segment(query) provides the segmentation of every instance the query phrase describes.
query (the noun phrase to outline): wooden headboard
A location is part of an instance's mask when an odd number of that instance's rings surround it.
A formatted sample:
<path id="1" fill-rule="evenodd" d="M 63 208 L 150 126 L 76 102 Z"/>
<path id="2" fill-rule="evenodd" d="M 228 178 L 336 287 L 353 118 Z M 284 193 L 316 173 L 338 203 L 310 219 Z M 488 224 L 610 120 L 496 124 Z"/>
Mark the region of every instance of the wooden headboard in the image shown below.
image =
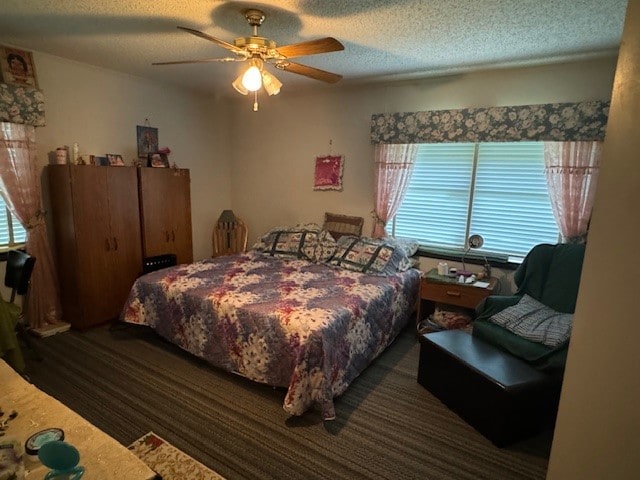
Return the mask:
<path id="1" fill-rule="evenodd" d="M 336 241 L 342 236 L 348 235 L 361 236 L 364 222 L 364 218 L 362 217 L 344 215 L 325 212 L 323 229 L 328 230 Z"/>

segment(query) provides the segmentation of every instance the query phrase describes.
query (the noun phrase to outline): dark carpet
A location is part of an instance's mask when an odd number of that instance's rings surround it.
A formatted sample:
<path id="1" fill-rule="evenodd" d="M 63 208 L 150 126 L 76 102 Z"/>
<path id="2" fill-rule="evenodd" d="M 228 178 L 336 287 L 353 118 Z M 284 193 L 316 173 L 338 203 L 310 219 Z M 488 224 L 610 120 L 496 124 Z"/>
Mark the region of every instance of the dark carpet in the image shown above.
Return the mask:
<path id="1" fill-rule="evenodd" d="M 552 432 L 547 433 L 504 449 L 497 448 L 442 404 L 416 381 L 419 346 L 413 330 L 406 330 L 336 401 L 337 420 L 323 423 L 318 412 L 309 412 L 301 417 L 289 417 L 282 408 L 285 391 L 258 384 L 214 368 L 162 340 L 147 327 L 126 326 L 101 327 L 82 333 L 73 331 L 33 341 L 44 361 L 37 361 L 27 354 L 28 374 L 33 383 L 71 408 L 126 446 L 151 430 L 228 479 L 411 479 L 500 480 L 545 478 Z"/>

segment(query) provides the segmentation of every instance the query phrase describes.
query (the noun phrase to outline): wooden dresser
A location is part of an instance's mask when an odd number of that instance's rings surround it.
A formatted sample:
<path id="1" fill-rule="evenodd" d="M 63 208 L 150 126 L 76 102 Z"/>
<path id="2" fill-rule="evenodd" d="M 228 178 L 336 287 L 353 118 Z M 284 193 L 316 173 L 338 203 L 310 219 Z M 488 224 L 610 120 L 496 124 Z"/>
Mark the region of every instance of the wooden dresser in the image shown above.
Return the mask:
<path id="1" fill-rule="evenodd" d="M 55 239 L 56 262 L 64 320 L 75 328 L 84 329 L 117 318 L 134 281 L 142 272 L 143 257 L 175 252 L 179 263 L 189 263 L 193 261 L 189 180 L 189 171 L 161 168 L 148 168 L 72 165 L 50 165 L 46 167 L 49 184 L 52 223 Z"/>

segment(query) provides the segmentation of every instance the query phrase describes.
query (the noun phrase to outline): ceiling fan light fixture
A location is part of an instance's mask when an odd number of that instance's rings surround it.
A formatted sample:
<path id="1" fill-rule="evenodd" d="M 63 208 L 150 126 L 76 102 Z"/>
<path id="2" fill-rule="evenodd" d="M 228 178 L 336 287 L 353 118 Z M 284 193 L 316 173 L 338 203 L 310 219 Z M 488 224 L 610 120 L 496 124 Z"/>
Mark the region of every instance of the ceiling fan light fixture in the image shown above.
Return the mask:
<path id="1" fill-rule="evenodd" d="M 282 86 L 282 83 L 272 74 L 265 70 L 262 73 L 262 78 L 263 86 L 265 90 L 269 96 L 276 95 L 279 93 Z"/>
<path id="2" fill-rule="evenodd" d="M 264 62 L 269 63 L 277 69 L 329 83 L 334 83 L 340 80 L 343 76 L 305 65 L 288 61 L 292 58 L 344 50 L 344 46 L 337 40 L 331 37 L 327 37 L 290 44 L 278 47 L 275 41 L 258 35 L 258 30 L 265 19 L 265 13 L 258 9 L 246 9 L 243 14 L 253 30 L 252 35 L 236 38 L 233 43 L 225 41 L 193 28 L 178 26 L 179 29 L 213 43 L 232 52 L 235 56 L 222 58 L 213 58 L 198 60 L 185 60 L 165 62 L 154 62 L 153 65 L 170 65 L 217 62 L 241 62 L 248 61 L 249 65 L 244 70 L 231 84 L 238 93 L 245 95 L 254 92 L 254 111 L 258 111 L 257 93 L 263 86 L 266 93 L 270 96 L 279 94 L 283 84 L 274 76 L 264 69 Z"/>
<path id="3" fill-rule="evenodd" d="M 253 59 L 249 67 L 242 76 L 242 84 L 247 91 L 253 92 L 258 91 L 262 86 L 262 62 L 257 59 Z"/>

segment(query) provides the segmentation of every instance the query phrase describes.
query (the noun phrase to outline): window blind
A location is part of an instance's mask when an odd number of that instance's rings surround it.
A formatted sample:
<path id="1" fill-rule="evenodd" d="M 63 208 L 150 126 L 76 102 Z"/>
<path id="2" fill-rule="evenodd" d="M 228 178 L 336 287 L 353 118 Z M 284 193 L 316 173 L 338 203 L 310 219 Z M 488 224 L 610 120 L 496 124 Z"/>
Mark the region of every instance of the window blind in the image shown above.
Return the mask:
<path id="1" fill-rule="evenodd" d="M 557 243 L 558 230 L 551 210 L 544 173 L 543 142 L 501 142 L 476 144 L 463 143 L 423 144 L 419 146 L 413 174 L 405 198 L 394 219 L 393 232 L 395 236 L 415 238 L 423 247 L 458 252 L 464 251 L 467 237 L 472 234 L 481 234 L 486 242 L 478 252 L 487 255 L 523 257 L 537 243 Z"/>
<path id="2" fill-rule="evenodd" d="M 2 196 L 0 196 L 0 249 L 4 250 L 23 245 L 26 241 L 26 232 L 20 223 L 10 213 Z"/>

